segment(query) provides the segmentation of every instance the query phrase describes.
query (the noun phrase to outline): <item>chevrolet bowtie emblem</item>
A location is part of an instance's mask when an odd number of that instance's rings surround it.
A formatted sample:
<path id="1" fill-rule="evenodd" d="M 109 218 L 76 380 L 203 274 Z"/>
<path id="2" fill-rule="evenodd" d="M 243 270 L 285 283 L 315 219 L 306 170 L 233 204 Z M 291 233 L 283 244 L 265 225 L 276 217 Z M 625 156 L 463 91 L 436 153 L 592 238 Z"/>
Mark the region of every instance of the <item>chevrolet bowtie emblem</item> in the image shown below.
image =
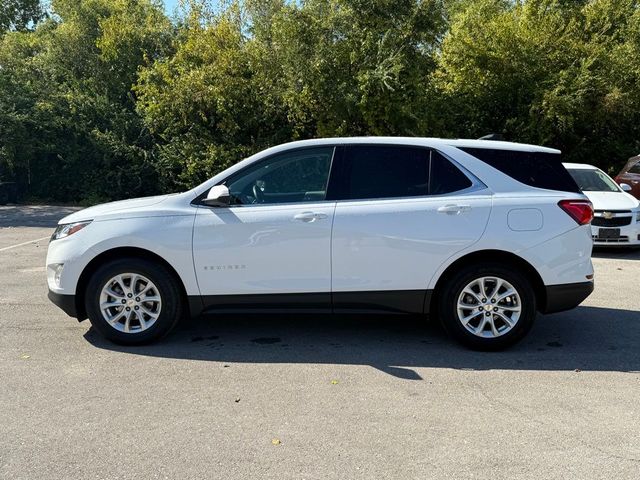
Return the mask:
<path id="1" fill-rule="evenodd" d="M 603 212 L 603 218 L 608 219 L 612 219 L 614 216 L 615 215 L 611 212 Z"/>

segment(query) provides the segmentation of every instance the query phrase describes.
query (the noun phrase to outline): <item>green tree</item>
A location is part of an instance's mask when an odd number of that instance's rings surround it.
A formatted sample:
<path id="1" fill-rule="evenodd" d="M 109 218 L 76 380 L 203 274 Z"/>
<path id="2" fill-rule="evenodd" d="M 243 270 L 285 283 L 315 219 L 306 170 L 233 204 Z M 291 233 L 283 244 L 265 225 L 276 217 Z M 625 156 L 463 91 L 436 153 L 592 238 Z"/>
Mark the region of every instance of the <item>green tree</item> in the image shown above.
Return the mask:
<path id="1" fill-rule="evenodd" d="M 640 147 L 640 2 L 636 0 L 220 0 L 182 0 L 178 16 L 168 19 L 159 0 L 53 0 L 45 17 L 37 0 L 4 0 L 0 18 L 0 172 L 17 178 L 30 195 L 45 199 L 88 202 L 188 188 L 254 152 L 285 141 L 320 136 L 355 135 L 406 135 L 476 137 L 492 132 L 502 133 L 509 139 L 563 148 L 568 160 L 590 162 L 613 170 Z"/>
<path id="2" fill-rule="evenodd" d="M 509 139 L 550 145 L 564 150 L 569 160 L 593 163 L 607 168 L 621 162 L 638 149 L 638 81 L 629 77 L 634 60 L 638 14 L 637 2 L 629 0 L 601 0 L 585 1 L 535 0 L 514 2 L 494 0 L 479 0 L 470 2 L 453 16 L 449 32 L 444 41 L 438 69 L 434 77 L 450 108 L 446 112 L 449 133 L 453 135 L 478 136 L 493 132 L 503 133 Z"/>
<path id="3" fill-rule="evenodd" d="M 387 0 L 308 0 L 299 6 L 295 4 L 283 8 L 272 18 L 269 49 L 264 52 L 279 65 L 282 93 L 296 127 L 301 136 L 319 135 L 388 134 L 419 134 L 428 129 L 431 121 L 428 110 L 431 93 L 427 76 L 435 68 L 435 54 L 445 26 L 441 2 L 433 0 L 418 1 L 412 0 L 391 1 Z"/>
<path id="4" fill-rule="evenodd" d="M 30 183 L 29 192 L 37 197 L 78 201 L 90 201 L 151 193 L 158 191 L 155 167 L 149 156 L 152 138 L 135 111 L 136 100 L 131 88 L 137 77 L 139 67 L 164 54 L 173 34 L 173 28 L 158 3 L 139 0 L 55 0 L 52 5 L 53 15 L 30 33 L 12 32 L 5 35 L 0 46 L 0 69 L 4 81 L 0 85 L 0 104 L 9 105 L 0 121 L 0 132 L 11 131 L 15 134 L 0 138 L 1 161 L 16 174 L 21 183 Z"/>
<path id="5" fill-rule="evenodd" d="M 248 41 L 243 33 L 240 11 L 234 6 L 217 16 L 206 10 L 192 10 L 175 42 L 175 54 L 170 57 L 158 59 L 153 66 L 142 70 L 139 83 L 135 90 L 139 97 L 138 110 L 157 141 L 158 168 L 162 172 L 164 188 L 188 187 L 236 162 L 256 147 L 273 141 L 270 128 L 274 124 L 276 129 L 287 119 L 267 110 L 264 105 L 263 90 L 268 87 L 254 82 L 254 69 L 246 48 Z"/>
<path id="6" fill-rule="evenodd" d="M 420 134 L 430 130 L 439 119 L 429 108 L 433 93 L 428 76 L 435 68 L 437 47 L 444 30 L 443 7 L 437 0 L 374 0 L 309 0 L 297 3 L 273 0 L 269 2 L 232 3 L 228 8 L 208 9 L 200 3 L 192 3 L 191 16 L 177 40 L 176 53 L 172 58 L 159 59 L 153 67 L 143 70 L 136 91 L 140 98 L 138 109 L 149 127 L 159 140 L 159 156 L 169 181 L 176 179 L 187 186 L 201 180 L 240 159 L 242 155 L 282 141 L 317 136 L 373 134 Z"/>
<path id="7" fill-rule="evenodd" d="M 40 0 L 0 0 L 0 37 L 6 30 L 23 31 L 31 28 L 45 15 Z"/>

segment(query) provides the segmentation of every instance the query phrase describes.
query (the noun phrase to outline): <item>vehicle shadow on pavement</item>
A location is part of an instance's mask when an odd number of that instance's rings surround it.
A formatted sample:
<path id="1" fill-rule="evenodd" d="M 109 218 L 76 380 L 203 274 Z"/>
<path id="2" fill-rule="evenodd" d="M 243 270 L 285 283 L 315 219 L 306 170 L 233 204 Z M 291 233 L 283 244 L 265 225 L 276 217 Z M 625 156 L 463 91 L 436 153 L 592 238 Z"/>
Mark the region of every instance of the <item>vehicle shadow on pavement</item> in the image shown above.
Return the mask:
<path id="1" fill-rule="evenodd" d="M 572 311 L 538 318 L 533 330 L 521 343 L 506 351 L 489 353 L 467 350 L 448 338 L 436 322 L 404 317 L 373 317 L 302 315 L 239 315 L 219 317 L 207 316 L 186 322 L 161 343 L 139 347 L 123 347 L 108 342 L 91 328 L 85 335 L 86 339 L 96 347 L 123 353 L 159 357 L 230 363 L 294 363 L 368 365 L 397 378 L 408 380 L 423 380 L 415 368 L 446 368 L 472 370 L 527 370 L 640 372 L 640 313 L 636 311 L 589 307 L 580 307 Z"/>
<path id="2" fill-rule="evenodd" d="M 640 248 L 632 248 L 628 247 L 624 248 L 609 248 L 595 247 L 592 253 L 593 258 L 615 259 L 626 260 L 640 260 Z"/>

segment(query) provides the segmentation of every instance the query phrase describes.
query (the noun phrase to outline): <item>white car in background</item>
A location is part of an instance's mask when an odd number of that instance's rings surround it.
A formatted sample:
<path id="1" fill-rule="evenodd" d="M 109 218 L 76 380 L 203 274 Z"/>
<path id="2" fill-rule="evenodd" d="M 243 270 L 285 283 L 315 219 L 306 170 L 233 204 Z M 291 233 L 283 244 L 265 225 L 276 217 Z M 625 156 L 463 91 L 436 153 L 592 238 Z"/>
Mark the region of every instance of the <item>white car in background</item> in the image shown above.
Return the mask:
<path id="1" fill-rule="evenodd" d="M 591 223 L 594 244 L 598 246 L 640 246 L 640 201 L 625 191 L 625 184 L 619 185 L 603 171 L 592 165 L 582 164 L 565 163 L 564 165 L 585 195 L 590 199 L 594 208 L 594 217 Z"/>

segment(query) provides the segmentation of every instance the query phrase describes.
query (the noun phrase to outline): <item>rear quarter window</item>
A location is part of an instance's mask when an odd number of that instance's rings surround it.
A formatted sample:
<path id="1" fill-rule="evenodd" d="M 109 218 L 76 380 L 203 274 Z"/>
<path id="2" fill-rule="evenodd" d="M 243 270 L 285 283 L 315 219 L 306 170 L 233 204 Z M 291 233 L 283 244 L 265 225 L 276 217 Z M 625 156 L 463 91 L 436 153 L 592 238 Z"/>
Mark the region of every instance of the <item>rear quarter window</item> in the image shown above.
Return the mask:
<path id="1" fill-rule="evenodd" d="M 470 179 L 465 176 L 456 166 L 438 152 L 432 151 L 431 156 L 431 160 L 429 180 L 429 195 L 441 195 L 460 191 L 468 188 L 473 185 Z"/>
<path id="2" fill-rule="evenodd" d="M 496 149 L 474 148 L 459 148 L 463 151 L 479 159 L 514 179 L 529 186 L 551 190 L 571 192 L 580 192 L 579 187 L 564 167 L 562 163 L 560 154 L 541 152 L 528 152 Z"/>

